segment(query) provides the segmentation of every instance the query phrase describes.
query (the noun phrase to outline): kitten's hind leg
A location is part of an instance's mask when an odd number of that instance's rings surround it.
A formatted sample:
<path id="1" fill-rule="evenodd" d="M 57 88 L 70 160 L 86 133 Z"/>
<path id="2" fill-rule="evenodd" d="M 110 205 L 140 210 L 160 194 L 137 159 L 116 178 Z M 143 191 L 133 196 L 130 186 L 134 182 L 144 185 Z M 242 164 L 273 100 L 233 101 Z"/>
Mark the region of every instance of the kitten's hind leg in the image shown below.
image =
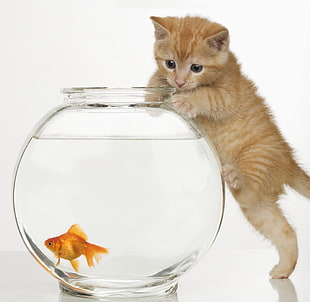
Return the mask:
<path id="1" fill-rule="evenodd" d="M 279 254 L 279 263 L 271 270 L 270 275 L 273 278 L 277 279 L 288 278 L 293 271 L 297 261 L 298 251 L 296 235 L 294 231 L 283 214 L 277 203 L 262 203 L 253 206 L 249 205 L 241 208 L 245 216 L 248 220 L 256 229 L 276 246 Z"/>

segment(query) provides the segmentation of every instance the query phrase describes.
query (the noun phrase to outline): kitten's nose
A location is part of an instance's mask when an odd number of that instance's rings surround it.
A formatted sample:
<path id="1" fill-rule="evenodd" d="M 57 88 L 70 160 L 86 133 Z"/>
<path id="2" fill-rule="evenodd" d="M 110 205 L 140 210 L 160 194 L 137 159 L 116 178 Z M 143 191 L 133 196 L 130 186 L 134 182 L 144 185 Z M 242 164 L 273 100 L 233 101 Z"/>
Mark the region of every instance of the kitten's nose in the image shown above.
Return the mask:
<path id="1" fill-rule="evenodd" d="M 187 82 L 183 81 L 176 80 L 176 83 L 179 88 L 182 88 L 180 87 L 185 86 L 183 85 Z"/>

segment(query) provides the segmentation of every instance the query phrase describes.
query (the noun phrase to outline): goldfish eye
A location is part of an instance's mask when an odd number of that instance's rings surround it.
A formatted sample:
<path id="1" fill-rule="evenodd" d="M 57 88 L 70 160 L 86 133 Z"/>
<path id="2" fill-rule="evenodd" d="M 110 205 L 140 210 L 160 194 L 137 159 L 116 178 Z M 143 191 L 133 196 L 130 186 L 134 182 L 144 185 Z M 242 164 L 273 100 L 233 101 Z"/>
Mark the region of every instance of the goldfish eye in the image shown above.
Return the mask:
<path id="1" fill-rule="evenodd" d="M 202 71 L 203 67 L 202 65 L 196 64 L 192 64 L 191 67 L 192 72 L 198 73 Z"/>
<path id="2" fill-rule="evenodd" d="M 176 64 L 175 61 L 171 60 L 166 60 L 165 63 L 167 68 L 170 69 L 175 69 L 176 68 Z"/>
<path id="3" fill-rule="evenodd" d="M 51 246 L 52 246 L 52 242 L 48 242 L 48 245 Z"/>

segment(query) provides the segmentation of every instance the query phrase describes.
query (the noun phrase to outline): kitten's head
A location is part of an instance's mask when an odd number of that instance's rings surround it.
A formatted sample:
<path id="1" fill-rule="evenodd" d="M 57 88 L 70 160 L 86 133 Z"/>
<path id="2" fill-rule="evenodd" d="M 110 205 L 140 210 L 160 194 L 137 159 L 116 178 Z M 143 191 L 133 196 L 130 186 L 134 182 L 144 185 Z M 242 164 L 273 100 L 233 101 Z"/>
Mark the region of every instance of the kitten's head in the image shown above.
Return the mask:
<path id="1" fill-rule="evenodd" d="M 171 17 L 150 17 L 155 27 L 155 37 L 156 39 L 154 53 L 161 75 L 165 77 L 170 86 L 174 87 L 181 90 L 190 90 L 202 86 L 208 85 L 215 81 L 220 76 L 221 70 L 228 60 L 229 50 L 229 37 L 228 30 L 219 24 L 211 22 L 204 18 L 187 16 L 183 18 Z"/>

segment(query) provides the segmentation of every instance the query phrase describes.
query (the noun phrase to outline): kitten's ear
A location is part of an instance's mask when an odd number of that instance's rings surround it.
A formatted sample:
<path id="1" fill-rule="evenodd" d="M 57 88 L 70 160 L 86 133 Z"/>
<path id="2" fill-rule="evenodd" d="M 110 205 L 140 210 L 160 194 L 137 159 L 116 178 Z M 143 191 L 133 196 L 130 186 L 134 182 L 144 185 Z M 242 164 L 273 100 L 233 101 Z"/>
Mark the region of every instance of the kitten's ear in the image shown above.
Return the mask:
<path id="1" fill-rule="evenodd" d="M 155 36 L 156 40 L 163 40 L 170 34 L 168 30 L 163 26 L 163 18 L 157 17 L 153 17 L 153 16 L 149 18 L 152 20 L 155 30 Z"/>
<path id="2" fill-rule="evenodd" d="M 218 51 L 220 51 L 226 49 L 229 43 L 229 33 L 227 29 L 224 30 L 220 32 L 219 33 L 207 38 L 206 41 L 208 45 Z"/>

